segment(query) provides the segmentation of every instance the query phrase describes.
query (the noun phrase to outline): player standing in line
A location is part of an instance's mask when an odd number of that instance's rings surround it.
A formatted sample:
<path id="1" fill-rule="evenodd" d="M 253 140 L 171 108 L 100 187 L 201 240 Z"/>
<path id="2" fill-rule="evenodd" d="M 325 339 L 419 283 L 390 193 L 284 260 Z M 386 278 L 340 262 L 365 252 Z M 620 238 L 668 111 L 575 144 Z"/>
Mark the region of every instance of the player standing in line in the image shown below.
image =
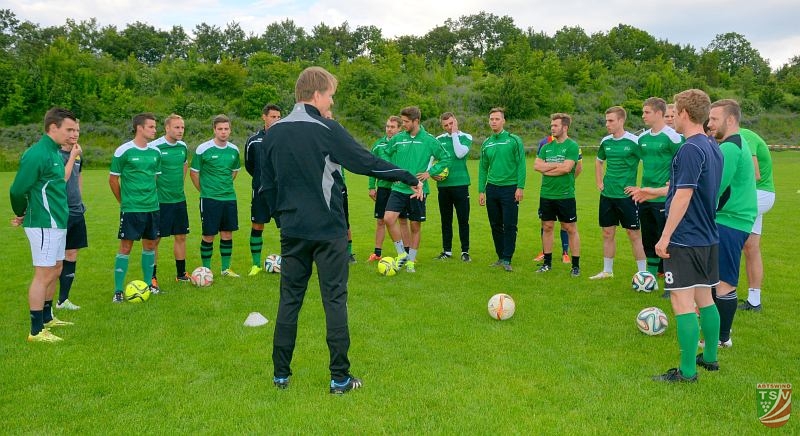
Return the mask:
<path id="1" fill-rule="evenodd" d="M 450 164 L 451 158 L 439 142 L 421 126 L 421 113 L 418 107 L 407 107 L 401 110 L 401 121 L 404 129 L 392 138 L 387 147 L 387 153 L 394 164 L 415 174 L 422 183 L 424 196 L 420 198 L 411 197 L 411 188 L 407 185 L 395 183 L 387 203 L 384 219 L 396 249 L 398 269 L 406 266 L 407 272 L 415 272 L 416 257 L 421 237 L 421 225 L 426 219 L 426 208 L 425 201 L 429 192 L 427 180 L 432 175 L 439 176 Z M 408 243 L 410 250 L 406 253 L 398 220 L 402 212 L 406 212 L 410 221 L 411 239 Z M 429 168 L 431 159 L 439 161 Z"/>
<path id="2" fill-rule="evenodd" d="M 683 142 L 683 138 L 672 128 L 666 125 L 663 115 L 666 110 L 666 103 L 662 98 L 652 97 L 645 100 L 643 107 L 643 120 L 648 129 L 639 136 L 638 140 L 643 168 L 641 188 L 634 186 L 627 186 L 624 191 L 628 194 L 632 194 L 639 189 L 656 189 L 664 187 L 669 180 L 671 167 L 674 156 Z M 641 224 L 642 242 L 647 262 L 647 271 L 656 276 L 663 270 L 661 266 L 662 261 L 655 252 L 655 245 L 660 238 L 666 219 L 664 205 L 665 197 L 661 196 L 638 204 L 639 216 Z M 668 290 L 661 297 L 669 298 Z"/>
<path id="3" fill-rule="evenodd" d="M 240 159 L 238 147 L 228 141 L 231 134 L 230 119 L 224 115 L 216 115 L 212 122 L 214 138 L 198 146 L 191 161 L 190 174 L 193 184 L 200 193 L 200 209 L 202 225 L 201 258 L 204 267 L 210 268 L 213 251 L 213 244 L 216 234 L 220 234 L 221 272 L 223 276 L 236 278 L 241 277 L 230 268 L 233 245 L 233 231 L 238 230 L 238 214 L 236 194 L 234 187 L 234 181 L 240 169 Z"/>
<path id="4" fill-rule="evenodd" d="M 670 103 L 666 105 L 666 110 L 664 114 L 664 121 L 666 125 L 675 130 L 674 120 L 675 116 L 675 104 Z"/>
<path id="5" fill-rule="evenodd" d="M 542 222 L 543 263 L 537 272 L 546 272 L 552 269 L 552 251 L 554 240 L 554 226 L 557 218 L 561 226 L 569 235 L 569 244 L 572 249 L 571 267 L 571 277 L 578 277 L 580 273 L 580 241 L 577 226 L 577 209 L 575 197 L 575 186 L 576 168 L 579 161 L 579 146 L 575 141 L 568 137 L 568 130 L 572 119 L 568 114 L 556 113 L 551 116 L 551 132 L 554 140 L 545 145 L 541 148 L 535 161 L 534 169 L 542 174 L 542 183 L 538 214 Z"/>
<path id="6" fill-rule="evenodd" d="M 719 148 L 723 156 L 723 168 L 718 200 L 716 220 L 720 238 L 719 253 L 719 264 L 720 282 L 716 289 L 715 301 L 720 315 L 720 334 L 718 343 L 720 347 L 732 347 L 730 331 L 738 304 L 736 289 L 738 282 L 742 250 L 751 232 L 758 213 L 755 176 L 751 151 L 739 133 L 739 124 L 741 117 L 741 108 L 735 100 L 725 99 L 714 102 L 711 106 L 708 124 L 711 134 L 719 143 Z"/>
<path id="7" fill-rule="evenodd" d="M 460 259 L 465 262 L 470 262 L 471 258 L 469 254 L 470 239 L 469 230 L 469 216 L 470 210 L 469 191 L 470 179 L 466 163 L 472 140 L 472 136 L 459 130 L 457 119 L 452 112 L 445 112 L 440 116 L 440 121 L 445 132 L 437 137 L 443 147 L 452 157 L 447 177 L 443 180 L 440 176 L 432 177 L 437 181 L 439 210 L 441 217 L 443 250 L 436 259 L 448 259 L 452 257 L 453 223 L 453 211 L 454 207 L 457 216 L 461 251 Z"/>
<path id="8" fill-rule="evenodd" d="M 769 149 L 764 140 L 754 132 L 748 129 L 740 128 L 740 134 L 756 157 L 755 167 L 756 186 L 758 213 L 752 229 L 743 250 L 749 287 L 747 299 L 739 305 L 739 309 L 757 312 L 761 312 L 761 288 L 764 276 L 760 245 L 763 221 L 763 216 L 774 206 L 775 198 L 775 189 L 773 181 L 772 161 Z"/>
<path id="9" fill-rule="evenodd" d="M 280 218 L 282 267 L 279 305 L 275 326 L 272 356 L 274 366 L 273 383 L 279 389 L 288 389 L 292 358 L 297 336 L 297 322 L 314 264 L 318 272 L 322 303 L 325 309 L 331 380 L 329 390 L 330 394 L 343 394 L 362 386 L 362 380 L 351 375 L 348 354 L 350 343 L 347 306 L 349 268 L 346 246 L 346 230 L 341 195 L 343 182 L 341 176 L 343 166 L 352 172 L 402 182 L 413 186 L 413 198 L 422 199 L 422 185 L 414 175 L 370 154 L 339 124 L 320 115 L 332 106 L 337 83 L 335 77 L 321 67 L 309 67 L 302 72 L 296 82 L 295 93 L 297 103 L 286 118 L 272 127 L 264 142 L 265 157 L 261 162 L 262 188 L 265 192 L 273 215 Z"/>
<path id="10" fill-rule="evenodd" d="M 52 300 L 55 294 L 55 289 L 63 264 L 68 218 L 68 209 L 65 167 L 59 152 L 59 145 L 65 144 L 71 136 L 76 136 L 77 119 L 70 111 L 60 108 L 52 108 L 45 114 L 44 121 L 45 134 L 22 155 L 17 173 L 9 190 L 11 205 L 15 216 L 11 221 L 12 226 L 23 226 L 30 244 L 34 274 L 28 292 L 31 327 L 27 338 L 29 342 L 57 342 L 63 339 L 51 333 L 48 327 L 72 324 L 52 317 Z M 71 159 L 73 163 L 80 152 L 80 146 L 73 148 Z"/>
<path id="11" fill-rule="evenodd" d="M 387 202 L 391 192 L 392 182 L 375 178 L 376 177 L 369 177 L 369 190 L 368 195 L 375 202 L 374 211 L 374 216 L 376 220 L 375 247 L 373 252 L 368 259 L 368 262 L 378 261 L 382 256 L 382 248 L 385 237 L 386 227 L 385 223 L 383 219 Z M 391 161 L 391 159 L 386 153 L 388 143 L 390 139 L 400 131 L 400 127 L 402 122 L 399 116 L 394 115 L 389 117 L 385 125 L 385 136 L 377 140 L 373 145 L 371 150 L 372 154 L 384 160 Z M 403 241 L 411 241 L 409 225 L 406 213 L 400 213 L 399 220 L 401 231 L 401 236 Z M 407 245 L 404 251 L 408 251 Z"/>
<path id="12" fill-rule="evenodd" d="M 148 142 L 155 138 L 156 130 L 156 119 L 152 113 L 141 113 L 133 117 L 134 139 L 118 147 L 112 157 L 109 180 L 110 189 L 121 206 L 119 231 L 120 247 L 115 259 L 114 272 L 114 303 L 124 303 L 123 293 L 131 249 L 134 241 L 141 240 L 142 246 L 141 263 L 143 282 L 150 283 L 153 276 L 156 242 L 160 235 L 159 226 L 160 222 L 159 201 L 157 190 L 157 178 L 161 171 L 161 154 L 157 148 L 148 146 Z M 160 293 L 160 289 L 150 285 L 150 291 L 154 294 Z"/>
<path id="13" fill-rule="evenodd" d="M 263 244 L 263 234 L 264 224 L 269 222 L 271 218 L 263 193 L 258 192 L 261 185 L 260 173 L 257 169 L 262 143 L 268 129 L 281 118 L 281 108 L 274 104 L 268 104 L 263 108 L 261 117 L 264 123 L 264 128 L 258 131 L 247 140 L 245 147 L 245 170 L 252 176 L 251 191 L 251 220 L 250 247 L 252 263 L 248 276 L 255 276 L 263 270 L 261 259 Z"/>
<path id="14" fill-rule="evenodd" d="M 486 206 L 497 259 L 490 267 L 501 267 L 508 272 L 514 271 L 511 264 L 516 245 L 519 205 L 523 198 L 526 178 L 525 155 L 523 143 L 519 136 L 507 132 L 504 128 L 505 121 L 503 108 L 491 108 L 489 115 L 489 125 L 493 133 L 482 143 L 479 170 L 478 192 L 480 206 Z"/>
<path id="15" fill-rule="evenodd" d="M 680 366 L 654 377 L 654 381 L 677 382 L 697 382 L 697 364 L 710 371 L 718 370 L 717 348 L 707 347 L 702 354 L 694 356 L 701 326 L 707 340 L 713 340 L 719 337 L 720 315 L 713 300 L 711 290 L 719 281 L 719 236 L 715 219 L 717 200 L 722 170 L 722 156 L 717 146 L 704 132 L 703 124 L 709 115 L 710 99 L 703 91 L 692 89 L 675 95 L 676 112 L 675 121 L 676 130 L 686 138 L 684 145 L 679 149 L 672 163 L 668 187 L 637 190 L 632 197 L 635 201 L 640 202 L 666 194 L 666 209 L 667 219 L 661 237 L 656 245 L 656 252 L 664 260 L 665 288 L 670 290 L 670 297 L 677 324 L 677 334 L 680 351 Z M 698 324 L 695 305 L 698 309 L 700 317 Z"/>
<path id="16" fill-rule="evenodd" d="M 637 205 L 625 192 L 625 187 L 636 185 L 640 158 L 639 151 L 638 138 L 624 129 L 627 113 L 621 106 L 614 106 L 605 111 L 606 125 L 609 135 L 602 139 L 597 155 L 595 176 L 597 187 L 600 192 L 599 209 L 599 224 L 602 229 L 604 266 L 601 272 L 589 278 L 593 280 L 613 278 L 613 266 L 616 249 L 615 241 L 616 227 L 620 225 L 625 228 L 631 244 L 638 271 L 646 271 L 646 258 L 643 247 Z"/>
<path id="17" fill-rule="evenodd" d="M 560 228 L 559 234 L 562 248 L 562 262 L 567 264 L 571 263 L 571 258 L 569 254 L 569 234 L 564 228 Z M 539 142 L 537 150 L 537 156 L 543 147 L 553 141 L 555 137 L 551 134 L 548 135 Z M 582 172 L 582 153 L 579 148 L 578 160 L 575 166 L 575 172 L 574 177 L 577 178 Z M 543 262 L 544 258 L 544 249 L 534 258 L 534 262 Z M 540 231 L 540 237 L 543 236 L 544 230 L 543 227 Z"/>
<path id="18" fill-rule="evenodd" d="M 66 189 L 69 214 L 68 218 L 63 266 L 59 278 L 59 296 L 56 309 L 77 310 L 81 308 L 68 299 L 75 276 L 77 258 L 79 249 L 88 247 L 88 239 L 84 213 L 86 208 L 82 200 L 82 188 L 83 184 L 82 171 L 82 150 L 78 142 L 80 130 L 79 122 L 76 122 L 76 127 L 72 135 L 68 137 L 66 143 L 62 145 L 59 151 L 65 166 Z M 77 147 L 77 155 L 71 151 Z"/>
<path id="19" fill-rule="evenodd" d="M 153 141 L 149 145 L 157 148 L 161 154 L 161 174 L 157 180 L 160 222 L 159 227 L 160 235 L 156 241 L 156 264 L 153 269 L 152 287 L 158 288 L 157 271 L 158 249 L 161 238 L 165 237 L 174 236 L 173 251 L 175 261 L 177 282 L 189 282 L 190 278 L 186 270 L 186 238 L 189 231 L 189 219 L 184 186 L 187 169 L 188 147 L 182 140 L 185 129 L 185 124 L 183 118 L 176 114 L 171 114 L 165 120 L 165 135 Z"/>

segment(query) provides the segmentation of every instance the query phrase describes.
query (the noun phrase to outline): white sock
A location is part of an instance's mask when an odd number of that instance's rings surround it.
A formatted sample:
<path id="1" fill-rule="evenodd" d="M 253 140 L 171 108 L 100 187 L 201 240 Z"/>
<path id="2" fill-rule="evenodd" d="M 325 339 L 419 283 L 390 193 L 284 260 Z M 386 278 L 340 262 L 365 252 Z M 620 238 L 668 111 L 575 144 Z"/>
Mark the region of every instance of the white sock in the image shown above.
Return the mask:
<path id="1" fill-rule="evenodd" d="M 761 291 L 760 289 L 753 288 L 749 288 L 747 301 L 753 306 L 759 306 L 761 303 L 761 299 L 760 295 Z"/>
<path id="2" fill-rule="evenodd" d="M 409 251 L 408 256 L 408 260 L 413 262 L 414 261 L 415 261 L 417 253 L 417 249 L 410 248 Z"/>
<path id="3" fill-rule="evenodd" d="M 398 241 L 396 241 L 393 243 L 397 251 L 398 257 L 402 255 L 406 254 L 403 243 L 402 239 Z"/>
<path id="4" fill-rule="evenodd" d="M 603 271 L 608 273 L 613 274 L 613 268 L 614 258 L 609 258 L 605 257 L 603 258 L 604 266 Z"/>
<path id="5" fill-rule="evenodd" d="M 647 260 L 645 259 L 641 259 L 643 260 L 636 260 L 637 267 L 639 272 L 646 271 L 647 271 Z"/>

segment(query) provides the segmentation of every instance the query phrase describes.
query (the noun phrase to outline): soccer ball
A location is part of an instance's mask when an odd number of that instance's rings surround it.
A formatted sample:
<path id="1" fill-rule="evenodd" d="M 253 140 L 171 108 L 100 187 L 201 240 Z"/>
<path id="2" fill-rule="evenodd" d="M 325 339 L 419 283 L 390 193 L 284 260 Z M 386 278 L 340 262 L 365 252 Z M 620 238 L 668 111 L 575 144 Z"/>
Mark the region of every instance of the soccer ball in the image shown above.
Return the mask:
<path id="1" fill-rule="evenodd" d="M 444 181 L 446 180 L 449 175 L 449 168 L 445 168 L 441 173 L 437 175 L 438 179 L 439 182 Z"/>
<path id="2" fill-rule="evenodd" d="M 143 281 L 139 280 L 134 280 L 127 284 L 124 293 L 125 298 L 128 302 L 135 303 L 140 303 L 148 300 L 151 294 L 149 286 Z"/>
<path id="3" fill-rule="evenodd" d="M 659 335 L 665 332 L 668 326 L 668 319 L 665 313 L 660 309 L 656 307 L 649 307 L 640 311 L 636 318 L 637 327 L 642 332 L 651 336 Z"/>
<path id="4" fill-rule="evenodd" d="M 280 255 L 272 254 L 266 257 L 264 264 L 264 270 L 270 273 L 281 273 L 281 263 L 282 259 Z"/>
<path id="5" fill-rule="evenodd" d="M 192 283 L 199 287 L 204 287 L 211 286 L 214 279 L 212 271 L 208 268 L 202 266 L 197 268 L 193 271 L 191 275 L 191 279 Z"/>
<path id="6" fill-rule="evenodd" d="M 382 257 L 379 261 L 377 265 L 377 272 L 382 275 L 387 276 L 394 276 L 397 272 L 397 266 L 394 258 L 390 257 Z"/>
<path id="7" fill-rule="evenodd" d="M 642 271 L 635 273 L 632 279 L 632 289 L 638 292 L 643 292 L 648 293 L 654 290 L 657 282 L 655 277 L 652 273 L 645 271 Z"/>
<path id="8" fill-rule="evenodd" d="M 502 293 L 498 293 L 491 297 L 488 303 L 488 312 L 491 317 L 498 320 L 506 320 L 512 317 L 515 312 L 515 304 L 513 299 L 509 295 Z"/>

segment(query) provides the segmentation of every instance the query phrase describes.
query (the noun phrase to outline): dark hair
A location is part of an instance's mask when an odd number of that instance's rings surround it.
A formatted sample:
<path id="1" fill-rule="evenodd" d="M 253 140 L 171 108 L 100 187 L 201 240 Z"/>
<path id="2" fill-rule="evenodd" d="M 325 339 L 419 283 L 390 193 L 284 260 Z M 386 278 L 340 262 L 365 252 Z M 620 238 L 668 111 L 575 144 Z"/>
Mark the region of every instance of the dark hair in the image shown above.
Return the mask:
<path id="1" fill-rule="evenodd" d="M 154 114 L 148 112 L 146 113 L 141 113 L 134 116 L 132 120 L 133 132 L 135 134 L 138 126 L 144 126 L 146 120 L 151 120 L 156 121 L 156 118 Z"/>
<path id="2" fill-rule="evenodd" d="M 648 107 L 655 111 L 660 111 L 663 116 L 666 112 L 667 108 L 666 101 L 658 97 L 650 97 L 644 101 L 643 106 Z"/>
<path id="3" fill-rule="evenodd" d="M 408 118 L 413 121 L 414 120 L 421 120 L 421 112 L 419 108 L 415 106 L 409 106 L 411 107 L 406 107 L 401 110 L 400 115 Z"/>
<path id="4" fill-rule="evenodd" d="M 54 107 L 46 112 L 44 119 L 44 124 L 45 132 L 47 132 L 50 125 L 55 124 L 57 128 L 60 128 L 62 124 L 64 119 L 70 119 L 77 122 L 77 119 L 74 113 L 66 109 L 58 107 Z"/>
<path id="5" fill-rule="evenodd" d="M 572 119 L 571 116 L 565 113 L 556 113 L 551 115 L 551 121 L 558 120 L 556 119 L 561 120 L 561 124 L 565 127 L 569 127 L 571 124 Z"/>
<path id="6" fill-rule="evenodd" d="M 212 129 L 215 129 L 217 124 L 224 123 L 226 123 L 230 124 L 230 118 L 223 114 L 222 114 L 215 116 L 212 121 Z"/>
<path id="7" fill-rule="evenodd" d="M 505 114 L 505 109 L 501 107 L 494 107 L 490 109 L 489 114 L 490 115 L 497 112 L 501 113 L 503 116 L 504 118 Z"/>
<path id="8" fill-rule="evenodd" d="M 263 108 L 262 113 L 264 115 L 268 115 L 270 111 L 276 111 L 280 113 L 282 112 L 280 107 L 274 104 L 268 104 Z"/>
<path id="9" fill-rule="evenodd" d="M 735 121 L 738 123 L 740 122 L 742 114 L 740 105 L 736 100 L 730 99 L 723 99 L 715 102 L 711 104 L 710 108 L 722 107 L 726 118 L 729 116 L 733 116 Z"/>
<path id="10" fill-rule="evenodd" d="M 455 115 L 451 112 L 444 112 L 440 117 L 440 121 L 444 121 L 449 119 L 451 118 L 455 118 Z"/>

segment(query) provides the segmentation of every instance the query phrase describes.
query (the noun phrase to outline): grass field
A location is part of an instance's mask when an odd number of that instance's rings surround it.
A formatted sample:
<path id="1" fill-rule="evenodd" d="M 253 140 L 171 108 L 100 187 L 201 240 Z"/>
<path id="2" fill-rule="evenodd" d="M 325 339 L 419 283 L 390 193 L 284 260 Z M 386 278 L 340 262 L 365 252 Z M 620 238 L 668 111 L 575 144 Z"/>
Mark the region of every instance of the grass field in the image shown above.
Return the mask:
<path id="1" fill-rule="evenodd" d="M 763 246 L 765 264 L 764 313 L 738 313 L 734 326 L 734 348 L 720 351 L 720 373 L 699 372 L 699 384 L 674 386 L 650 382 L 650 376 L 677 365 L 679 355 L 670 305 L 657 294 L 638 294 L 630 290 L 630 276 L 636 271 L 626 236 L 619 231 L 615 280 L 596 282 L 587 279 L 602 267 L 600 231 L 596 223 L 597 199 L 591 165 L 579 179 L 578 200 L 583 277 L 570 278 L 568 266 L 557 262 L 547 275 L 535 274 L 533 258 L 540 249 L 537 211 L 539 178 L 531 169 L 522 210 L 513 274 L 486 266 L 495 260 L 485 209 L 478 206 L 474 184 L 471 219 L 473 263 L 431 261 L 442 250 L 435 189 L 428 201 L 429 219 L 424 225 L 417 273 L 381 278 L 365 260 L 373 246 L 374 222 L 364 176 L 348 176 L 354 243 L 359 262 L 351 267 L 349 304 L 352 372 L 365 380 L 363 389 L 339 398 L 328 394 L 328 361 L 323 314 L 316 279 L 312 279 L 301 318 L 291 386 L 286 392 L 273 389 L 271 355 L 273 324 L 254 329 L 241 326 L 249 311 L 259 311 L 272 321 L 277 309 L 279 275 L 262 275 L 237 279 L 218 277 L 212 288 L 198 289 L 165 280 L 174 273 L 170 239 L 163 242 L 159 270 L 165 292 L 140 305 L 111 303 L 118 209 L 107 185 L 107 171 L 86 171 L 84 184 L 90 247 L 81 252 L 71 299 L 83 308 L 76 312 L 59 311 L 58 316 L 76 324 L 54 331 L 66 340 L 58 345 L 25 343 L 28 328 L 27 289 L 32 273 L 25 233 L 8 225 L 0 225 L 2 293 L 0 308 L 0 433 L 9 434 L 200 434 L 498 434 L 753 434 L 765 431 L 756 414 L 756 383 L 800 383 L 800 342 L 796 340 L 798 297 L 794 250 L 800 241 L 796 211 L 800 209 L 800 180 L 794 172 L 800 167 L 800 153 L 774 153 L 777 203 L 765 220 Z M 241 230 L 235 233 L 233 269 L 245 275 L 249 267 L 249 177 L 244 173 L 237 181 Z M 655 305 L 666 311 L 672 324 L 663 337 L 648 337 L 638 332 L 633 321 L 639 309 Z M 510 293 L 517 302 L 517 315 L 503 323 L 488 318 L 486 300 L 496 292 Z M 199 217 L 195 189 L 187 182 L 192 225 L 187 266 L 199 266 Z M 265 233 L 265 254 L 278 251 L 277 231 L 269 224 Z M 138 243 L 132 254 L 128 280 L 140 278 Z M 798 435 L 800 418 L 795 417 L 779 432 Z M 0 173 L 0 191 L 7 192 L 14 173 Z M 0 202 L 0 217 L 13 217 L 7 200 Z M 743 272 L 739 296 L 745 298 L 747 285 Z M 218 244 L 212 266 L 219 273 Z"/>

